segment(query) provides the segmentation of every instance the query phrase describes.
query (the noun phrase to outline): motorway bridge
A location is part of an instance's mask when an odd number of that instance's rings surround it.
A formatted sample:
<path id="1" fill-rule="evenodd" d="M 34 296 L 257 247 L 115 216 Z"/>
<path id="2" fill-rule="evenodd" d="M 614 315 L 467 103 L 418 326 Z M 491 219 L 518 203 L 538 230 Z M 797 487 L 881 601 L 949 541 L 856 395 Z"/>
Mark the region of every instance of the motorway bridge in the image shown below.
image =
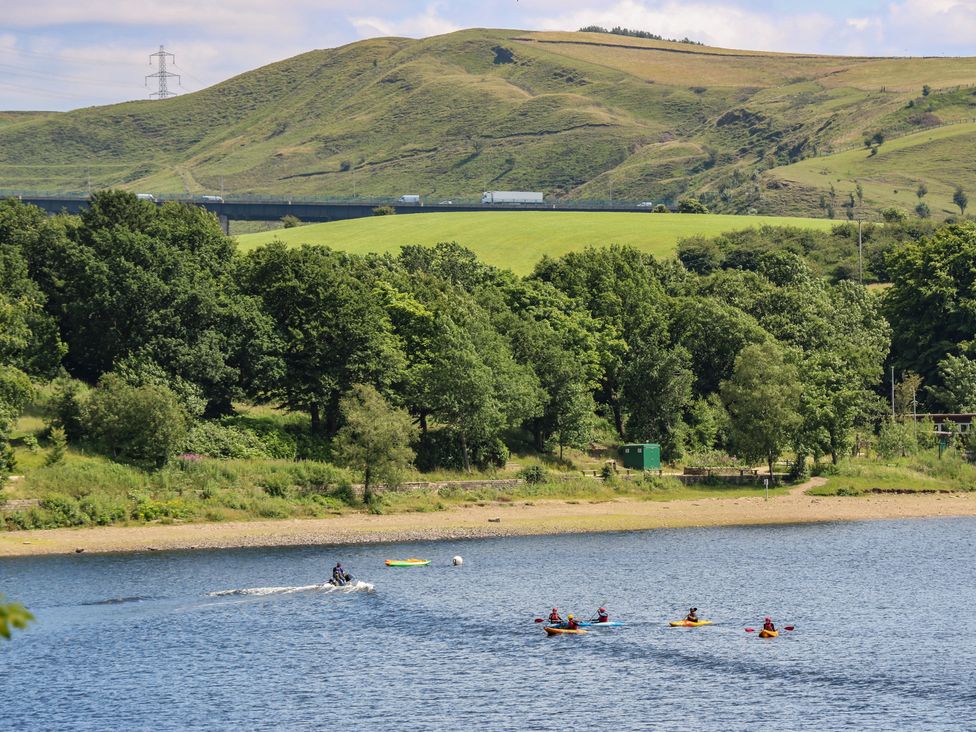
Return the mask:
<path id="1" fill-rule="evenodd" d="M 650 212 L 650 206 L 639 206 L 634 202 L 609 203 L 599 202 L 551 202 L 539 204 L 491 204 L 446 202 L 435 204 L 408 204 L 381 200 L 351 201 L 249 200 L 208 201 L 184 196 L 168 199 L 201 206 L 217 215 L 226 231 L 230 220 L 242 221 L 276 221 L 287 215 L 295 216 L 304 223 L 323 222 L 374 216 L 373 210 L 379 206 L 392 206 L 398 214 L 408 214 L 453 211 L 579 211 Z M 88 205 L 87 196 L 52 196 L 24 195 L 17 197 L 50 213 L 78 213 Z"/>

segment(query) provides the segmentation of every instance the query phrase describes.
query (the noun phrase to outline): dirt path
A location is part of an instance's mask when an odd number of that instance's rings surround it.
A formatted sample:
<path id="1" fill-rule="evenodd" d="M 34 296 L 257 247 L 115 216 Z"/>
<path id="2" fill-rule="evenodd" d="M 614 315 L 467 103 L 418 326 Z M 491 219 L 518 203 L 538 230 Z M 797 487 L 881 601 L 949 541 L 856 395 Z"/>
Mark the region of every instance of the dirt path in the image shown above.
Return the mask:
<path id="1" fill-rule="evenodd" d="M 766 500 L 758 497 L 693 499 L 667 502 L 626 500 L 598 502 L 543 501 L 454 508 L 442 512 L 381 515 L 354 514 L 323 519 L 265 521 L 44 530 L 0 533 L 0 557 L 87 552 L 111 552 L 268 546 L 348 544 L 505 536 L 708 526 L 775 524 L 959 516 L 976 516 L 976 493 L 929 495 L 873 495 L 854 497 L 818 497 L 805 495 L 805 491 L 824 482 L 815 477 L 785 495 Z"/>

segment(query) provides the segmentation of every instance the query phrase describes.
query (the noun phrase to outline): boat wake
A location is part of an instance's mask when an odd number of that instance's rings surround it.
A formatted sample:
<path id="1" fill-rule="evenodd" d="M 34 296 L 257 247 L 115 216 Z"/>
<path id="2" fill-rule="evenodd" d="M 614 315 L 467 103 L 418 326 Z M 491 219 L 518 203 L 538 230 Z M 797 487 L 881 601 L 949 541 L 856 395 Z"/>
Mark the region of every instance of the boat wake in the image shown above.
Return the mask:
<path id="1" fill-rule="evenodd" d="M 326 583 L 289 587 L 269 587 L 234 589 L 217 591 L 206 593 L 210 596 L 218 597 L 225 596 L 259 596 L 281 594 L 288 594 L 304 592 L 341 593 L 364 592 L 374 592 L 374 584 L 362 581 L 355 581 L 341 587 Z"/>

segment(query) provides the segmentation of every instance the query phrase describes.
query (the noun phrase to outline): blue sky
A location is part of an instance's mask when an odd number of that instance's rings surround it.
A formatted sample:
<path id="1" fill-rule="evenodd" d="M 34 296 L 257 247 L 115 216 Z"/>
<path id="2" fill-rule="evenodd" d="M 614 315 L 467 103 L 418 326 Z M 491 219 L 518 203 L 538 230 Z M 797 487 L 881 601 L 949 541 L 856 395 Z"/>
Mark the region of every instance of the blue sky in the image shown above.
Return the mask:
<path id="1" fill-rule="evenodd" d="M 143 75 L 151 73 L 148 56 L 162 44 L 177 55 L 175 72 L 182 74 L 180 93 L 194 91 L 244 71 L 312 49 L 331 47 L 378 35 L 429 36 L 470 26 L 574 30 L 583 25 L 624 25 L 672 37 L 689 37 L 712 45 L 766 50 L 868 55 L 976 55 L 976 0 L 821 0 L 817 2 L 788 2 L 784 0 L 485 0 L 249 0 L 170 0 L 154 4 L 117 0 L 4 0 L 0 18 L 0 109 L 67 109 L 148 97 Z"/>

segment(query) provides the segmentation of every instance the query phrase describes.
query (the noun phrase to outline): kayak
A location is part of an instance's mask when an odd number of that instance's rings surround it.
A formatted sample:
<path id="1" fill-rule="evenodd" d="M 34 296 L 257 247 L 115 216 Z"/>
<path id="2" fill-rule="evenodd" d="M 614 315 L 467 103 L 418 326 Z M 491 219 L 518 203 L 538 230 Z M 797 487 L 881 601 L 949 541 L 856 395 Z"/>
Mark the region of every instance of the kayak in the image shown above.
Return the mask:
<path id="1" fill-rule="evenodd" d="M 700 620 L 696 622 L 688 621 L 686 618 L 685 620 L 673 621 L 669 623 L 670 627 L 696 627 L 708 625 L 712 625 L 712 621 L 708 620 Z"/>
<path id="2" fill-rule="evenodd" d="M 625 623 L 617 621 L 599 622 L 582 621 L 577 624 L 581 627 L 605 628 L 612 627 L 624 627 Z"/>
<path id="3" fill-rule="evenodd" d="M 759 632 L 758 636 L 761 638 L 774 638 L 778 636 L 779 632 L 774 630 L 775 631 L 769 631 L 764 629 Z"/>
<path id="4" fill-rule="evenodd" d="M 412 559 L 400 560 L 386 560 L 385 562 L 386 566 L 393 567 L 407 567 L 426 566 L 430 564 L 430 560 L 426 560 L 411 558 Z"/>
<path id="5" fill-rule="evenodd" d="M 588 631 L 584 629 L 572 629 L 549 626 L 545 626 L 544 629 L 547 634 L 551 636 L 556 635 L 586 634 Z"/>

